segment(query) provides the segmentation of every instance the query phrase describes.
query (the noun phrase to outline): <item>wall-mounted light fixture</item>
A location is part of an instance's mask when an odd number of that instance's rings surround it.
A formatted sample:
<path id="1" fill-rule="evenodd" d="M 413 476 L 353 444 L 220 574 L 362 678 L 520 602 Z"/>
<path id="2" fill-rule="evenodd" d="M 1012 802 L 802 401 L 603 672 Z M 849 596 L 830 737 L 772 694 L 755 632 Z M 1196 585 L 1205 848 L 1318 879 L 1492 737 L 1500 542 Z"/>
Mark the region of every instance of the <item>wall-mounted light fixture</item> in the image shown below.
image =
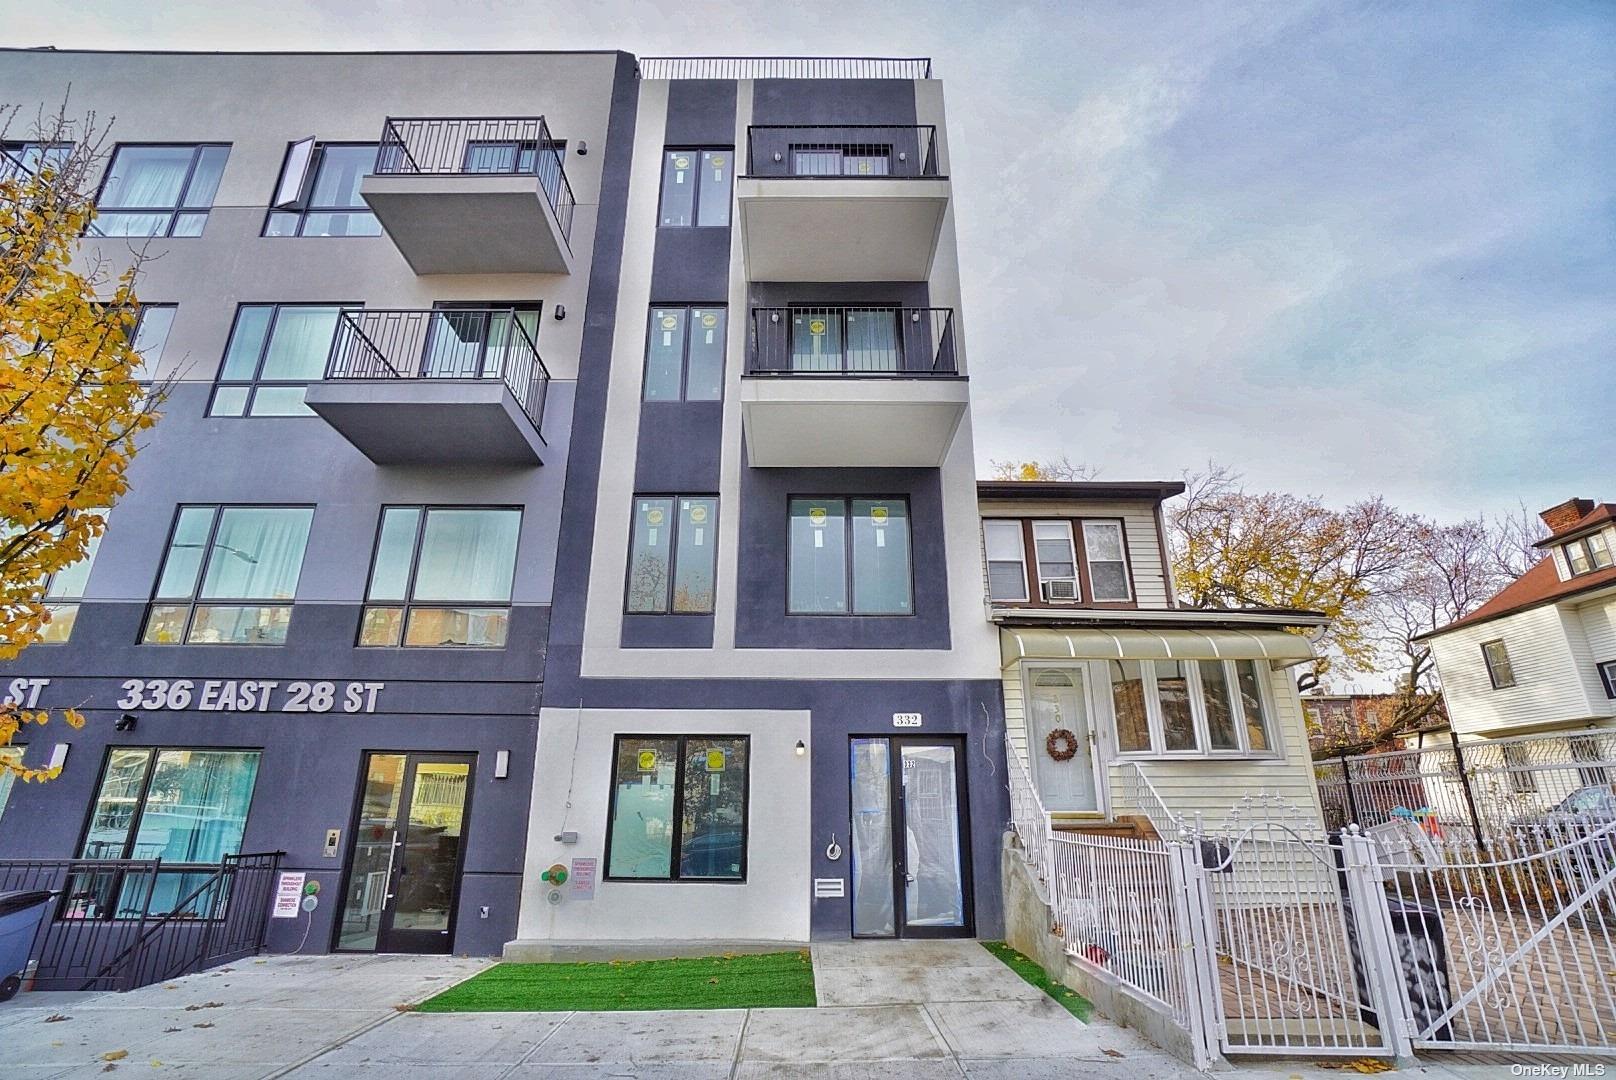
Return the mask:
<path id="1" fill-rule="evenodd" d="M 583 140 L 579 140 L 576 151 L 579 156 L 586 156 L 588 152 L 587 142 Z"/>
<path id="2" fill-rule="evenodd" d="M 566 309 L 563 304 L 555 304 L 554 315 L 555 321 L 561 321 L 565 319 L 566 315 Z"/>
<path id="3" fill-rule="evenodd" d="M 800 757 L 806 755 L 807 749 L 804 741 L 798 740 L 795 746 L 794 751 L 795 755 Z"/>
<path id="4" fill-rule="evenodd" d="M 115 731 L 120 732 L 131 732 L 137 729 L 138 717 L 130 713 L 123 713 L 115 723 Z"/>

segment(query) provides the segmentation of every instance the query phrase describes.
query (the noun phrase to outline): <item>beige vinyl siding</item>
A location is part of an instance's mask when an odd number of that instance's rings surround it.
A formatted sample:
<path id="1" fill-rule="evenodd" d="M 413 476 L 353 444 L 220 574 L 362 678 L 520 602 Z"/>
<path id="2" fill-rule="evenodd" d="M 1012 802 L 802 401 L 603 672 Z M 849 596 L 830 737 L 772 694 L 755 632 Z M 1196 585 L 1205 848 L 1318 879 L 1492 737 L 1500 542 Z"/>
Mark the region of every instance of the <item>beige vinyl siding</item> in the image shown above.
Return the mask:
<path id="1" fill-rule="evenodd" d="M 1119 519 L 1123 522 L 1127 554 L 1139 608 L 1169 608 L 1167 576 L 1162 560 L 1153 503 L 1146 501 L 1081 502 L 1059 501 L 1042 502 L 1019 501 L 985 501 L 980 504 L 981 516 L 985 518 L 1058 519 Z M 986 568 L 984 559 L 983 573 L 985 582 Z"/>
<path id="2" fill-rule="evenodd" d="M 1589 650 L 1596 664 L 1616 659 L 1616 599 L 1606 598 L 1580 605 L 1576 610 L 1580 619 Z"/>
<path id="3" fill-rule="evenodd" d="M 1309 821 L 1316 824 L 1322 817 L 1299 698 L 1289 669 L 1270 672 L 1269 687 L 1274 716 L 1270 718 L 1284 756 L 1272 758 L 1219 758 L 1141 761 L 1146 774 L 1176 818 L 1191 822 L 1198 813 L 1208 826 L 1223 823 L 1244 794 L 1276 795 L 1293 806 Z M 1010 740 L 1031 764 L 1033 754 L 1042 752 L 1042 747 L 1028 745 L 1021 663 L 1002 672 L 1006 722 Z M 1100 662 L 1089 667 L 1085 676 L 1095 681 L 1096 724 L 1100 729 L 1100 752 L 1108 758 L 1107 784 L 1112 793 L 1124 790 L 1117 777 L 1121 767 L 1111 752 L 1116 740 Z M 1113 796 L 1111 815 L 1140 812 L 1138 807 L 1119 805 Z M 1023 661 L 1030 666 L 1041 666 L 1035 661 Z"/>
<path id="4" fill-rule="evenodd" d="M 1454 729 L 1462 735 L 1492 736 L 1612 715 L 1610 705 L 1591 670 L 1592 655 L 1584 634 L 1585 620 L 1565 619 L 1556 605 L 1548 604 L 1471 626 L 1461 627 L 1432 639 L 1433 654 Z M 1504 641 L 1515 680 L 1515 686 L 1495 690 L 1490 683 L 1480 644 L 1496 639 Z M 1578 663 L 1589 669 L 1586 678 Z"/>

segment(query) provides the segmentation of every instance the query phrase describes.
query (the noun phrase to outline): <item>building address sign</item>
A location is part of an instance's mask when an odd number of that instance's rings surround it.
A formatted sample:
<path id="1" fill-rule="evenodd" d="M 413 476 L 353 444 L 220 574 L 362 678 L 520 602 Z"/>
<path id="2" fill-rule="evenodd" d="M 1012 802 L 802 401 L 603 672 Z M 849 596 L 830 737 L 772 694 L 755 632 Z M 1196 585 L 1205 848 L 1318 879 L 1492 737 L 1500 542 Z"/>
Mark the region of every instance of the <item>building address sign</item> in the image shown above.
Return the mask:
<path id="1" fill-rule="evenodd" d="M 134 678 L 121 682 L 122 693 L 113 706 L 122 710 L 227 712 L 232 713 L 327 713 L 370 714 L 376 712 L 378 697 L 387 684 L 379 681 L 246 680 L 226 679 L 203 680 Z M 23 708 L 38 708 L 41 695 L 51 682 L 49 678 L 24 678 L 12 680 L 0 695 L 0 704 L 14 704 Z"/>

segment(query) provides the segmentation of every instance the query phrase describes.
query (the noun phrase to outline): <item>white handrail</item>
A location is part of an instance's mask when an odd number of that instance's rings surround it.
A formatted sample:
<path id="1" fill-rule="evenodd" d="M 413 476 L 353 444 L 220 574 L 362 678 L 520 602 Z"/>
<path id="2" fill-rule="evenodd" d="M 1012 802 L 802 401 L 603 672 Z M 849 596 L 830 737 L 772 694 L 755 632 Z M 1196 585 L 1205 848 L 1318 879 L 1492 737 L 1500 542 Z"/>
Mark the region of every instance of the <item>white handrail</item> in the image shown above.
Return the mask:
<path id="1" fill-rule="evenodd" d="M 1184 828 L 1184 823 L 1168 806 L 1166 802 L 1150 780 L 1139 762 L 1128 761 L 1119 764 L 1119 776 L 1124 782 L 1118 785 L 1126 791 L 1124 801 L 1133 809 L 1143 813 L 1161 838 L 1167 840 L 1177 838 Z"/>
<path id="2" fill-rule="evenodd" d="M 1007 731 L 1005 741 L 1013 828 L 1033 873 L 1035 885 L 1041 901 L 1049 905 L 1052 898 L 1051 890 L 1053 875 L 1051 860 L 1050 839 L 1053 829 L 1051 816 L 1043 806 L 1034 786 L 1028 764 Z"/>

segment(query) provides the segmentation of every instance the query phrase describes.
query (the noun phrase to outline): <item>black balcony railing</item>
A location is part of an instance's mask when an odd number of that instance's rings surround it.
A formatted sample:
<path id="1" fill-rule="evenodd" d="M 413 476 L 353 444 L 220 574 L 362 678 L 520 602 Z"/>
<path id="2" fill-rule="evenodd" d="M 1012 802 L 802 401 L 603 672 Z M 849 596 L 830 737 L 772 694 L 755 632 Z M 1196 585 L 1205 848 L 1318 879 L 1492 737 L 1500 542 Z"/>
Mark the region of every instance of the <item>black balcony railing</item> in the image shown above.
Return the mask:
<path id="1" fill-rule="evenodd" d="M 536 429 L 540 429 L 549 375 L 533 341 L 539 314 L 536 309 L 508 308 L 453 308 L 421 310 L 342 309 L 326 367 L 327 380 L 381 380 L 404 379 L 486 380 L 504 382 Z"/>
<path id="2" fill-rule="evenodd" d="M 569 241 L 575 202 L 564 168 L 565 144 L 552 139 L 544 117 L 506 118 L 389 118 L 384 123 L 375 169 L 377 175 L 433 175 L 437 176 L 536 175 L 555 215 L 564 239 Z"/>
<path id="3" fill-rule="evenodd" d="M 936 150 L 936 130 L 934 125 L 753 125 L 748 128 L 748 176 L 763 178 L 830 178 L 847 179 L 870 178 L 935 178 L 940 176 Z"/>
<path id="4" fill-rule="evenodd" d="M 737 80 L 744 79 L 889 79 L 908 80 L 931 79 L 932 73 L 931 58 L 768 56 L 689 56 L 685 57 L 645 57 L 638 61 L 640 78 L 650 80 L 695 79 Z"/>
<path id="5" fill-rule="evenodd" d="M 753 309 L 747 373 L 753 375 L 897 377 L 953 376 L 957 374 L 956 335 L 952 309 L 875 306 L 803 307 Z"/>

